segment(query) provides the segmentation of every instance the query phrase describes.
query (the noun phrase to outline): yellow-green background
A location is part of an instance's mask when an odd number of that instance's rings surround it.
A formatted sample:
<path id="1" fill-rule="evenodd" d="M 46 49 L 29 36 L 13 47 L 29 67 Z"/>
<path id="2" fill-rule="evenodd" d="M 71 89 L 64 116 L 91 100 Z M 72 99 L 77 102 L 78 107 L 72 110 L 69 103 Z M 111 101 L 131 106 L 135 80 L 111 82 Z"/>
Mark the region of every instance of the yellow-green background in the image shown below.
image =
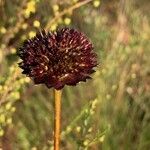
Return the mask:
<path id="1" fill-rule="evenodd" d="M 35 86 L 31 80 L 23 75 L 17 65 L 19 58 L 15 55 L 18 48 L 25 39 L 33 37 L 39 28 L 43 28 L 47 30 L 54 30 L 58 27 L 64 27 L 64 26 L 76 28 L 86 34 L 93 43 L 95 52 L 98 54 L 98 59 L 99 65 L 96 69 L 96 73 L 92 75 L 93 79 L 84 83 L 80 83 L 74 87 L 65 86 L 63 90 L 62 105 L 62 131 L 61 150 L 150 150 L 150 4 L 149 0 L 61 0 L 0 0 L 0 149 L 13 150 L 53 150 L 53 122 L 54 118 L 53 97 L 53 89 L 48 89 L 43 85 Z"/>

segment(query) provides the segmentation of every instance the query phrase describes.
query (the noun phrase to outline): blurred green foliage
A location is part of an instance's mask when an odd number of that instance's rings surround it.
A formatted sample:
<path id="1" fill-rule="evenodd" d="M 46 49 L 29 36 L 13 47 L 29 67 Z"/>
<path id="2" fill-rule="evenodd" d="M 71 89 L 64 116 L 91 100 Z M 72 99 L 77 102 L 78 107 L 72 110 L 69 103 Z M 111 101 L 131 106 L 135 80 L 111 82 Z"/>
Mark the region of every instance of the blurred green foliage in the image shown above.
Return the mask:
<path id="1" fill-rule="evenodd" d="M 95 74 L 93 74 L 93 79 L 85 83 L 81 83 L 74 87 L 65 87 L 63 91 L 62 108 L 62 131 L 61 135 L 62 139 L 61 145 L 62 149 L 66 150 L 79 149 L 98 150 L 102 149 L 107 150 L 149 150 L 150 148 L 150 50 L 150 20 L 149 9 L 150 7 L 149 0 L 135 0 L 107 0 L 103 1 L 95 0 L 60 0 L 62 1 L 54 0 L 0 0 L 0 94 L 0 149 L 15 150 L 19 149 L 24 150 L 49 150 L 53 149 L 53 109 L 53 89 L 47 89 L 44 85 L 38 86 L 34 86 L 30 79 L 20 74 L 21 70 L 17 67 L 18 59 L 16 55 L 16 51 L 24 39 L 35 36 L 36 31 L 40 28 L 44 28 L 47 30 L 56 30 L 57 27 L 67 26 L 76 28 L 88 35 L 93 43 L 98 56 L 99 65 Z"/>

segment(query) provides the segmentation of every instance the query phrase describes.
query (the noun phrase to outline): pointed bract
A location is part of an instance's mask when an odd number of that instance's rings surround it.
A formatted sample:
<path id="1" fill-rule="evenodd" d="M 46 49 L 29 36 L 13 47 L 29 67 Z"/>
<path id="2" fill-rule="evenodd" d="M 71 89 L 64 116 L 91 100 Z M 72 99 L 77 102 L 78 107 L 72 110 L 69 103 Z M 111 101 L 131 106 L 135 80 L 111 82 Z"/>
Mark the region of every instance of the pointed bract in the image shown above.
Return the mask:
<path id="1" fill-rule="evenodd" d="M 45 84 L 49 88 L 53 87 L 58 90 L 63 88 L 66 85 L 75 85 L 81 81 L 86 81 L 86 79 L 91 79 L 90 74 L 94 72 L 93 67 L 97 66 L 96 55 L 93 50 L 93 45 L 86 36 L 82 33 L 74 29 L 65 28 L 52 32 L 46 32 L 45 30 L 39 31 L 33 39 L 25 40 L 21 48 L 19 49 L 18 54 L 23 61 L 18 64 L 23 69 L 23 73 L 30 77 L 34 80 L 35 84 Z"/>

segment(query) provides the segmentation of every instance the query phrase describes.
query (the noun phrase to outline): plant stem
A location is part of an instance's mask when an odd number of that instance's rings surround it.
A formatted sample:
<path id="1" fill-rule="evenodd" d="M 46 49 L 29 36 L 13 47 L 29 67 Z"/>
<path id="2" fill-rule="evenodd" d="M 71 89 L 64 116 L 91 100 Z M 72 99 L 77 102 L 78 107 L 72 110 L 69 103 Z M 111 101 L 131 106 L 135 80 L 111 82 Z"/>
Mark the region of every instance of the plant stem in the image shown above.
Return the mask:
<path id="1" fill-rule="evenodd" d="M 54 150 L 60 150 L 60 129 L 61 123 L 60 125 L 61 115 L 61 97 L 62 91 L 60 90 L 54 90 L 54 92 L 55 102 L 54 102 L 55 104 L 54 109 L 55 113 L 54 124 Z"/>

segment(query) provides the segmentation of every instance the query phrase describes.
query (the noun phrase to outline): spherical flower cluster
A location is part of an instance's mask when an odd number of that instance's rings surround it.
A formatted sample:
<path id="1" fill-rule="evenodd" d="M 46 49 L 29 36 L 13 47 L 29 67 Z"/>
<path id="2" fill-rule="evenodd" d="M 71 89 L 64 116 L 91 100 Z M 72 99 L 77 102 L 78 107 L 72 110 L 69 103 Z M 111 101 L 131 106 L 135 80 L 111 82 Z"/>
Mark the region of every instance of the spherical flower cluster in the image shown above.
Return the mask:
<path id="1" fill-rule="evenodd" d="M 86 79 L 91 79 L 90 74 L 94 72 L 93 67 L 97 66 L 96 55 L 93 50 L 92 44 L 86 36 L 82 33 L 74 29 L 65 28 L 59 29 L 55 32 L 47 32 L 43 30 L 37 33 L 36 36 L 28 40 L 25 40 L 23 44 L 19 49 L 18 54 L 23 61 L 18 64 L 23 70 L 22 74 L 25 74 L 33 79 L 35 84 L 45 84 L 49 88 L 53 87 L 58 90 L 63 88 L 66 85 L 75 85 L 81 81 L 86 81 Z"/>

